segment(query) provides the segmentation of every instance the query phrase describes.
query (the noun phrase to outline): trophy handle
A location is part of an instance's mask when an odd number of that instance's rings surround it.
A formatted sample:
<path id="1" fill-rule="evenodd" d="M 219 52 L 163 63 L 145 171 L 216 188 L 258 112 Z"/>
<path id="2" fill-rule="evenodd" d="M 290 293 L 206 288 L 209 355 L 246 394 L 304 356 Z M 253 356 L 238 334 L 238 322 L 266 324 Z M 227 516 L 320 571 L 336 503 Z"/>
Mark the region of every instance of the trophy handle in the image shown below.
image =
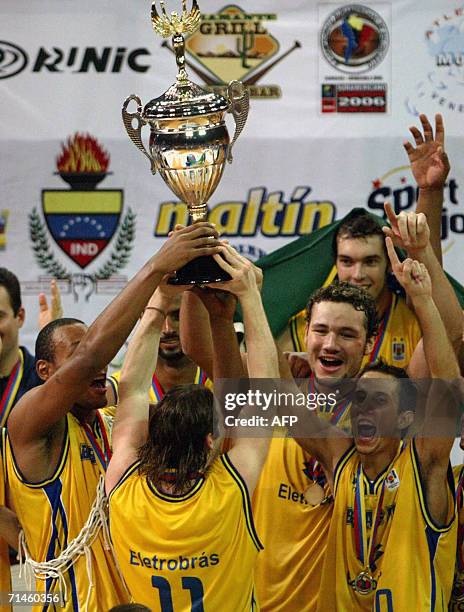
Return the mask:
<path id="1" fill-rule="evenodd" d="M 227 160 L 230 164 L 233 160 L 232 151 L 233 147 L 244 127 L 249 113 L 249 90 L 241 81 L 230 81 L 227 90 L 229 102 L 229 107 L 228 111 L 233 115 L 235 123 L 235 132 L 232 140 L 228 147 Z"/>
<path id="2" fill-rule="evenodd" d="M 122 112 L 123 123 L 130 138 L 137 147 L 150 161 L 152 174 L 156 174 L 156 169 L 155 160 L 150 156 L 143 143 L 141 135 L 141 129 L 146 123 L 142 116 L 142 104 L 140 98 L 132 93 L 125 101 L 123 105 Z M 133 113 L 129 113 L 127 110 L 128 104 L 134 100 L 137 104 L 137 111 Z M 137 122 L 137 125 L 134 129 L 133 124 L 134 118 Z"/>

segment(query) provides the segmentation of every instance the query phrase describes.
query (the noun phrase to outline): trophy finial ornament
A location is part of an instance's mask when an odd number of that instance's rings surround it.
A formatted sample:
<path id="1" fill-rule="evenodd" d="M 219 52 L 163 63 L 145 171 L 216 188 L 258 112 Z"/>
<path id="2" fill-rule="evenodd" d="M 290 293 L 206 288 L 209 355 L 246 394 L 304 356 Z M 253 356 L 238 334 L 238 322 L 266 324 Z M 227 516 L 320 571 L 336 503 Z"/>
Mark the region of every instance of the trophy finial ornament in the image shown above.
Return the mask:
<path id="1" fill-rule="evenodd" d="M 201 16 L 197 0 L 193 0 L 192 4 L 192 8 L 190 12 L 187 11 L 187 0 L 182 0 L 182 12 L 180 16 L 175 10 L 168 16 L 165 6 L 164 0 L 160 0 L 161 11 L 161 15 L 157 12 L 156 0 L 152 4 L 152 10 L 151 15 L 153 28 L 157 34 L 164 38 L 180 34 L 189 34 L 194 32 L 200 27 Z"/>
<path id="2" fill-rule="evenodd" d="M 189 80 L 185 68 L 185 35 L 195 32 L 200 25 L 201 17 L 197 0 L 192 0 L 192 9 L 187 11 L 187 0 L 182 0 L 182 13 L 173 12 L 168 15 L 165 6 L 165 0 L 159 0 L 161 11 L 156 10 L 156 0 L 152 3 L 151 18 L 154 31 L 164 38 L 172 37 L 172 43 L 178 69 L 177 80 L 163 94 L 149 101 L 142 110 L 141 98 L 133 94 L 123 104 L 122 117 L 126 130 L 133 143 L 150 161 L 152 173 L 158 172 L 167 186 L 187 206 L 192 223 L 206 221 L 208 212 L 207 203 L 220 181 L 227 161 L 232 162 L 232 148 L 244 127 L 249 111 L 249 92 L 241 82 L 233 81 L 228 85 L 226 97 L 215 92 L 206 90 Z M 176 279 L 170 282 L 181 285 L 217 282 L 231 279 L 211 256 L 198 257 L 176 272 Z M 235 124 L 235 131 L 231 142 L 225 120 L 227 111 L 232 114 Z M 147 147 L 142 140 L 142 128 L 146 125 L 150 126 L 150 139 Z M 128 109 L 129 105 L 136 108 L 132 111 Z"/>
<path id="3" fill-rule="evenodd" d="M 176 58 L 176 62 L 179 70 L 177 77 L 179 84 L 183 86 L 188 86 L 188 79 L 185 67 L 185 41 L 184 34 L 190 34 L 194 32 L 199 28 L 201 20 L 201 14 L 196 0 L 192 0 L 192 8 L 189 13 L 187 9 L 187 0 L 182 0 L 182 11 L 180 15 L 175 11 L 172 11 L 169 17 L 166 10 L 164 0 L 160 0 L 161 16 L 157 10 L 156 5 L 156 0 L 152 4 L 151 15 L 153 30 L 163 38 L 168 38 L 171 36 Z"/>

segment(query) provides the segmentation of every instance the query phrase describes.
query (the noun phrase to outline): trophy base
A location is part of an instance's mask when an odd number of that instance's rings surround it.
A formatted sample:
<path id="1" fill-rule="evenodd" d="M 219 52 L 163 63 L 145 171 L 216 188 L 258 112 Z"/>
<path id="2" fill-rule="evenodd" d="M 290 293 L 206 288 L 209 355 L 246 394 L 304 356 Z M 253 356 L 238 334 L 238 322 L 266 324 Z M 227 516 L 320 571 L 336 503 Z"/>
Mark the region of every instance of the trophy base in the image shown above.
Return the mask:
<path id="1" fill-rule="evenodd" d="M 200 285 L 231 280 L 231 276 L 219 266 L 212 256 L 201 256 L 191 261 L 176 272 L 174 277 L 168 280 L 168 284 L 175 285 Z"/>

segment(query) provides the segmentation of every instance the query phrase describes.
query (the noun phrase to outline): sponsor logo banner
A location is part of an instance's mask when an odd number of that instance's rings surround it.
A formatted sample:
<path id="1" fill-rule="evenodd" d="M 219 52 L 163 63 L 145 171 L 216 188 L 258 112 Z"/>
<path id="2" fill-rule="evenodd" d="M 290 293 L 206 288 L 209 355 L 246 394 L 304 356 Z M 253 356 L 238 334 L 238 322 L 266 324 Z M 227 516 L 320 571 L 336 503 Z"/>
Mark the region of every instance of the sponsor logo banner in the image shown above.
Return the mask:
<path id="1" fill-rule="evenodd" d="M 322 114 L 331 113 L 389 113 L 389 99 L 391 84 L 391 54 L 390 50 L 391 6 L 385 3 L 372 5 L 350 4 L 346 5 L 320 4 L 318 8 L 319 12 L 320 39 L 319 72 L 321 99 L 320 110 Z"/>
<path id="2" fill-rule="evenodd" d="M 440 14 L 430 25 L 426 32 L 421 35 L 425 40 L 426 48 L 430 58 L 429 66 L 424 70 L 421 80 L 417 83 L 413 92 L 405 101 L 409 112 L 414 115 L 419 115 L 424 105 L 424 100 L 432 100 L 436 105 L 438 111 L 448 110 L 459 113 L 464 113 L 464 97 L 463 93 L 464 79 L 464 5 L 461 5 Z"/>
<path id="3" fill-rule="evenodd" d="M 82 294 L 87 301 L 93 293 L 117 293 L 124 285 L 128 278 L 117 275 L 129 261 L 135 237 L 135 214 L 129 209 L 121 221 L 123 205 L 123 191 L 119 189 L 95 189 L 108 175 L 110 156 L 93 136 L 77 133 L 64 144 L 57 160 L 57 174 L 69 185 L 70 189 L 43 189 L 42 194 L 42 211 L 44 222 L 35 207 L 29 215 L 29 228 L 33 251 L 38 265 L 46 274 L 36 281 L 23 283 L 26 294 L 44 290 L 51 277 L 60 281 L 60 289 L 65 294 L 73 294 L 76 302 Z M 114 238 L 113 248 L 107 260 L 93 273 L 81 272 L 95 262 Z M 50 244 L 51 239 L 54 243 L 79 271 L 73 271 L 60 258 Z"/>
<path id="4" fill-rule="evenodd" d="M 119 73 L 125 69 L 141 73 L 148 71 L 150 67 L 147 63 L 147 57 L 151 56 L 150 50 L 143 48 L 128 49 L 125 47 L 101 46 L 76 47 L 78 46 L 64 47 L 55 46 L 35 48 L 31 51 L 27 51 L 13 42 L 0 40 L 0 79 L 15 77 L 24 71 L 35 73 L 60 74 L 67 73 L 79 74 L 88 73 Z"/>
<path id="5" fill-rule="evenodd" d="M 383 215 L 385 202 L 391 202 L 397 215 L 402 211 L 415 210 L 418 196 L 418 189 L 413 177 L 409 166 L 400 166 L 391 169 L 372 181 L 372 189 L 368 195 L 366 204 L 367 208 L 376 214 Z M 450 176 L 445 185 L 441 224 L 441 238 L 443 242 L 443 253 L 449 252 L 454 245 L 458 236 L 464 234 L 464 212 L 459 200 L 459 185 L 455 177 Z"/>
<path id="6" fill-rule="evenodd" d="M 216 13 L 202 14 L 201 28 L 186 39 L 186 64 L 210 89 L 224 94 L 229 81 L 240 80 L 249 88 L 250 96 L 254 98 L 280 98 L 282 93 L 279 84 L 262 84 L 261 80 L 279 63 L 302 46 L 299 41 L 295 41 L 291 47 L 279 54 L 280 45 L 276 38 L 269 32 L 267 26 L 277 19 L 277 15 L 273 13 L 250 13 L 236 5 L 227 5 Z M 161 46 L 174 53 L 173 47 L 166 40 Z"/>
<path id="7" fill-rule="evenodd" d="M 230 201 L 222 202 L 211 207 L 208 213 L 208 220 L 214 224 L 224 237 L 248 237 L 260 235 L 266 238 L 289 237 L 296 237 L 310 233 L 332 222 L 336 215 L 336 208 L 333 202 L 326 200 L 316 200 L 310 197 L 313 188 L 307 186 L 297 186 L 288 199 L 282 190 L 270 192 L 264 187 L 251 187 L 245 201 Z M 171 201 L 161 203 L 155 225 L 154 235 L 158 237 L 167 237 L 177 224 L 186 225 L 189 221 L 187 205 L 181 202 Z"/>

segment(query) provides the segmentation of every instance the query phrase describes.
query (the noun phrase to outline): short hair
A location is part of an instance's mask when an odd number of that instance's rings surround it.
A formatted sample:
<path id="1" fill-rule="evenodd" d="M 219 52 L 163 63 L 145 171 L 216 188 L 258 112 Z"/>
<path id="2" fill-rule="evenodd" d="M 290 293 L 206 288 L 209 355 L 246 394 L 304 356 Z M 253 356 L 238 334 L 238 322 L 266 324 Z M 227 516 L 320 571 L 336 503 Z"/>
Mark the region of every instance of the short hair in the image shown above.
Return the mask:
<path id="1" fill-rule="evenodd" d="M 5 268 L 0 268 L 0 286 L 3 286 L 8 294 L 10 302 L 14 315 L 17 316 L 20 309 L 22 305 L 21 296 L 20 284 L 18 279 L 14 273 Z"/>
<path id="2" fill-rule="evenodd" d="M 157 486 L 166 473 L 175 469 L 174 492 L 182 492 L 192 478 L 192 474 L 203 473 L 208 462 L 209 452 L 205 445 L 205 438 L 210 433 L 215 434 L 217 429 L 214 406 L 214 397 L 211 391 L 203 386 L 192 384 L 172 387 L 156 406 L 150 418 L 148 440 L 139 450 L 140 473 L 145 474 L 153 485 Z"/>
<path id="3" fill-rule="evenodd" d="M 53 340 L 53 336 L 56 329 L 70 325 L 80 324 L 85 325 L 84 321 L 74 318 L 64 317 L 52 321 L 45 326 L 39 333 L 36 339 L 35 348 L 35 355 L 36 361 L 43 360 L 53 363 L 55 351 L 55 344 Z"/>
<path id="4" fill-rule="evenodd" d="M 385 255 L 388 256 L 386 249 L 384 235 L 382 228 L 376 218 L 367 211 L 363 210 L 354 210 L 348 217 L 339 227 L 333 238 L 332 247 L 332 251 L 335 258 L 337 258 L 338 248 L 338 238 L 356 239 L 361 238 L 365 239 L 371 236 L 379 236 L 384 249 Z"/>
<path id="5" fill-rule="evenodd" d="M 346 282 L 339 282 L 337 281 L 325 287 L 318 288 L 311 296 L 306 307 L 306 319 L 308 323 L 311 319 L 312 310 L 314 305 L 322 302 L 345 303 L 350 304 L 355 310 L 363 312 L 365 316 L 365 325 L 367 338 L 368 340 L 376 335 L 378 325 L 375 300 L 363 288 L 352 285 Z"/>
<path id="6" fill-rule="evenodd" d="M 367 365 L 360 371 L 359 378 L 369 372 L 376 372 L 390 376 L 399 380 L 400 391 L 399 392 L 399 412 L 409 410 L 415 412 L 416 408 L 418 393 L 418 389 L 414 381 L 410 378 L 405 369 L 388 364 L 381 359 L 377 360 L 377 361 Z"/>

